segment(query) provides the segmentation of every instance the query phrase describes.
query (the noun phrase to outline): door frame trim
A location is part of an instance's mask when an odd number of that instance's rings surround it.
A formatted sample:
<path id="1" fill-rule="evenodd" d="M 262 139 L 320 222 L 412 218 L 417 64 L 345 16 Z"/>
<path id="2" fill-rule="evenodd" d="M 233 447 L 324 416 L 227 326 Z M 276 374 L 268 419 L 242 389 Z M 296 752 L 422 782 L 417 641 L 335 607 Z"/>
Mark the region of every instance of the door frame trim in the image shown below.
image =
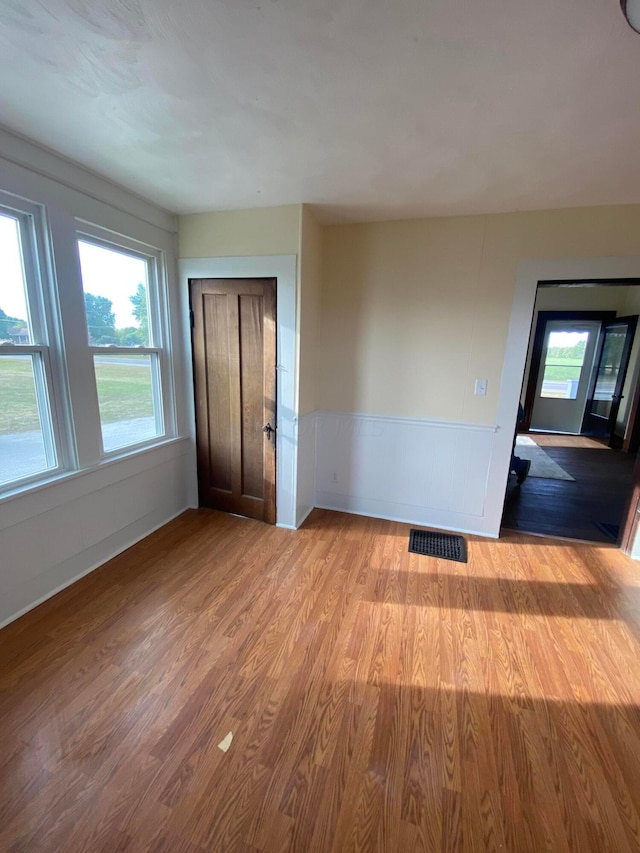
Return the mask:
<path id="1" fill-rule="evenodd" d="M 543 352 L 543 346 L 547 323 L 551 321 L 590 321 L 603 322 L 607 320 L 616 318 L 616 311 L 582 311 L 560 310 L 547 310 L 538 312 L 536 329 L 534 335 L 530 365 L 524 405 L 525 416 L 520 427 L 520 432 L 529 432 Z"/>
<path id="2" fill-rule="evenodd" d="M 487 480 L 484 525 L 489 535 L 499 535 L 510 464 L 511 454 L 529 340 L 534 312 L 534 305 L 538 283 L 595 282 L 602 280 L 610 281 L 627 279 L 626 283 L 640 281 L 640 256 L 594 257 L 523 260 L 518 263 L 506 344 L 504 350 L 503 364 L 497 407 L 497 427 Z"/>
<path id="3" fill-rule="evenodd" d="M 277 342 L 276 367 L 278 376 L 277 387 L 276 480 L 276 526 L 296 529 L 298 423 L 296 398 L 297 378 L 296 335 L 297 259 L 295 255 L 196 258 L 179 260 L 180 302 L 181 320 L 185 345 L 191 340 L 189 312 L 189 278 L 275 278 L 277 282 Z M 198 495 L 196 457 L 195 410 L 192 394 L 187 402 L 189 433 L 193 448 L 189 495 L 190 506 L 198 507 Z M 190 359 L 186 359 L 184 382 L 187 388 L 193 388 L 193 368 Z"/>

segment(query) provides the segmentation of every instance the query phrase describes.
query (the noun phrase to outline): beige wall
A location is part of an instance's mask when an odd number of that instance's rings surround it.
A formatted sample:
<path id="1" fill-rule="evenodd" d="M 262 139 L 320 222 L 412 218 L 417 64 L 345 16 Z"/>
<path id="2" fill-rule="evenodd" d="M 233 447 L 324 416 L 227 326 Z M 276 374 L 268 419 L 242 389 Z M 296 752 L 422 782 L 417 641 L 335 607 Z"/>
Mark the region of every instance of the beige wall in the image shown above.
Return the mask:
<path id="1" fill-rule="evenodd" d="M 489 423 L 495 421 L 498 391 L 517 269 L 521 259 L 640 254 L 640 206 L 628 206 L 320 227 L 306 205 L 290 205 L 281 207 L 197 214 L 179 217 L 179 256 L 184 258 L 298 254 L 299 414 L 319 409 Z M 474 379 L 488 378 L 488 394 L 484 397 L 473 396 Z M 593 290 L 594 308 L 603 307 L 600 290 Z"/>
<path id="2" fill-rule="evenodd" d="M 297 409 L 300 416 L 316 409 L 316 359 L 322 252 L 322 229 L 307 205 L 290 205 L 281 207 L 197 214 L 179 217 L 179 257 L 184 258 L 258 256 L 264 255 L 293 254 L 297 256 L 297 344 L 298 366 Z"/>
<path id="3" fill-rule="evenodd" d="M 278 207 L 204 213 L 178 217 L 179 258 L 232 257 L 289 254 L 297 254 L 299 248 L 301 205 L 289 205 Z"/>
<path id="4" fill-rule="evenodd" d="M 299 309 L 298 320 L 299 342 L 299 398 L 298 411 L 301 416 L 316 410 L 317 366 L 319 311 L 321 280 L 322 252 L 322 238 L 323 230 L 308 207 L 304 204 L 301 219 L 300 252 Z"/>
<path id="5" fill-rule="evenodd" d="M 496 419 L 498 393 L 518 265 L 522 259 L 563 258 L 640 254 L 640 206 L 626 206 L 337 226 L 324 228 L 323 277 L 319 363 L 318 407 L 341 411 L 490 423 Z M 487 396 L 475 397 L 472 389 L 476 378 L 488 378 Z"/>
<path id="6" fill-rule="evenodd" d="M 534 320 L 534 324 L 539 310 L 587 310 L 591 311 L 614 310 L 620 313 L 624 311 L 629 291 L 633 286 L 629 285 L 619 286 L 583 287 L 550 287 L 540 288 L 537 293 Z"/>

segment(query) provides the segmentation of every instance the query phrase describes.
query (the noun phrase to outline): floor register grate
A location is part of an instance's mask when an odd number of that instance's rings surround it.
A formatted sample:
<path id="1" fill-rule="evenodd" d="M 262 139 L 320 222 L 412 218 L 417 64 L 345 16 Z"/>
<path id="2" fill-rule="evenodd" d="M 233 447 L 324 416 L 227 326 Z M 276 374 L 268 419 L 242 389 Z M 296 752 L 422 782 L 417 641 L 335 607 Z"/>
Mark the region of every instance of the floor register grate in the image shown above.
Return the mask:
<path id="1" fill-rule="evenodd" d="M 415 529 L 410 529 L 409 552 L 465 563 L 467 562 L 467 554 L 466 543 L 462 536 Z"/>

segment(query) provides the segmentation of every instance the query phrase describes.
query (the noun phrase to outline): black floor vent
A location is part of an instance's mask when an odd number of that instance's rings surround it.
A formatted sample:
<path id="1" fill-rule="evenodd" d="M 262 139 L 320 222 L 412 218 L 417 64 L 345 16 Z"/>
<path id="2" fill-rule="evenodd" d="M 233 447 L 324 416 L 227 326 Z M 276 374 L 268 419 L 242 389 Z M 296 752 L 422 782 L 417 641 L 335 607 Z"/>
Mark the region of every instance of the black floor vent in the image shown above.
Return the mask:
<path id="1" fill-rule="evenodd" d="M 409 552 L 466 563 L 467 559 L 466 543 L 462 536 L 415 529 L 410 529 Z"/>

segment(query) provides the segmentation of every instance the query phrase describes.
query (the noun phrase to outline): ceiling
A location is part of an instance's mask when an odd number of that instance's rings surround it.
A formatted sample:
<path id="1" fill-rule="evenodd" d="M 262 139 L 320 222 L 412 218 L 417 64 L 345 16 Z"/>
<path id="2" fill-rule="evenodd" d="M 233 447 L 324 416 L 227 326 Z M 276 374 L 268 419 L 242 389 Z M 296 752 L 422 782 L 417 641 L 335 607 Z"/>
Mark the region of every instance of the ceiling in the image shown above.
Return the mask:
<path id="1" fill-rule="evenodd" d="M 366 220 L 640 202 L 640 37 L 626 25 L 617 0 L 538 0 L 534 3 L 492 0 L 101 0 L 0 0 L 0 123 L 76 161 L 168 209 L 179 213 L 307 202 L 315 205 L 325 221 Z"/>

